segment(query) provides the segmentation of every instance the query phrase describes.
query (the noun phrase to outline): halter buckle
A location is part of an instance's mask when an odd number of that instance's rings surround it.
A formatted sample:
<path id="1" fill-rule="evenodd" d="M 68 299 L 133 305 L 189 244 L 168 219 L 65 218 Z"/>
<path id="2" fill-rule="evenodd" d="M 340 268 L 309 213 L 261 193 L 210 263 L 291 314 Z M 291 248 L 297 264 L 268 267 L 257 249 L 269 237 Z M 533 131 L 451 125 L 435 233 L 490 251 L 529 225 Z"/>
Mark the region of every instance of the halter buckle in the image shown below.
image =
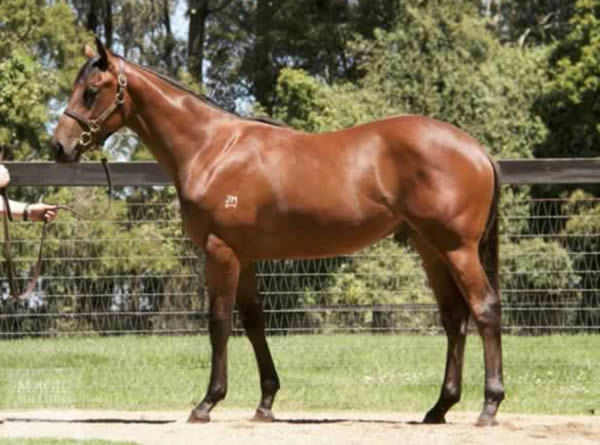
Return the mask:
<path id="1" fill-rule="evenodd" d="M 100 123 L 96 120 L 92 120 L 88 121 L 89 132 L 92 133 L 98 133 L 100 130 Z"/>
<path id="2" fill-rule="evenodd" d="M 92 145 L 93 140 L 92 133 L 87 131 L 83 132 L 82 132 L 79 139 L 79 143 L 82 147 L 87 148 Z"/>

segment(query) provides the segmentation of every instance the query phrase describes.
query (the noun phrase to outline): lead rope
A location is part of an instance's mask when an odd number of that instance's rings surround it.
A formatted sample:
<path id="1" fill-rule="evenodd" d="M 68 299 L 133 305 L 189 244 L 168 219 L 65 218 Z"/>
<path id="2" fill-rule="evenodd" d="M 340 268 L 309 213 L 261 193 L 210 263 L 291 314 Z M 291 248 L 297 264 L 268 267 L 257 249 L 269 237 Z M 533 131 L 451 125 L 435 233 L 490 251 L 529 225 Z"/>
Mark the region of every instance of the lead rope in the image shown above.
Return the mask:
<path id="1" fill-rule="evenodd" d="M 78 211 L 67 205 L 56 205 L 56 209 L 65 210 L 71 213 L 81 219 L 89 221 L 104 217 L 108 214 L 111 208 L 112 204 L 112 189 L 113 189 L 111 172 L 106 158 L 102 158 L 101 161 L 106 177 L 108 190 L 107 189 L 108 198 L 108 202 L 106 207 L 103 212 L 99 215 L 84 215 L 82 212 Z"/>
<path id="2" fill-rule="evenodd" d="M 48 219 L 44 219 L 37 260 L 34 266 L 32 275 L 23 293 L 17 294 L 16 287 L 14 281 L 14 273 L 12 263 L 11 243 L 9 231 L 9 220 L 13 222 L 13 219 L 7 194 L 6 187 L 3 187 L 0 191 L 4 204 L 5 211 L 3 212 L 4 240 L 3 252 L 9 285 L 9 292 L 11 297 L 21 301 L 29 299 L 41 274 L 43 255 L 43 248 L 47 233 Z M 112 178 L 106 157 L 101 160 L 106 175 L 108 186 L 108 202 L 107 206 L 101 215 L 103 217 L 110 211 L 112 203 Z M 71 212 L 79 218 L 86 220 L 90 220 L 98 218 L 98 216 L 92 217 L 81 213 L 66 205 L 56 205 L 57 209 L 61 209 Z M 0 162 L 3 157 L 3 151 L 0 151 Z"/>
<path id="3" fill-rule="evenodd" d="M 37 261 L 33 269 L 33 273 L 23 293 L 17 295 L 16 287 L 14 281 L 14 275 L 12 263 L 12 257 L 10 245 L 11 241 L 9 231 L 9 220 L 13 222 L 13 218 L 7 193 L 6 186 L 0 190 L 4 205 L 3 219 L 4 233 L 4 241 L 3 252 L 9 285 L 9 290 L 10 296 L 19 300 L 25 300 L 30 297 L 40 276 L 42 263 L 43 247 L 46 236 L 48 219 L 44 220 Z M 0 162 L 5 155 L 3 147 L 0 151 Z"/>

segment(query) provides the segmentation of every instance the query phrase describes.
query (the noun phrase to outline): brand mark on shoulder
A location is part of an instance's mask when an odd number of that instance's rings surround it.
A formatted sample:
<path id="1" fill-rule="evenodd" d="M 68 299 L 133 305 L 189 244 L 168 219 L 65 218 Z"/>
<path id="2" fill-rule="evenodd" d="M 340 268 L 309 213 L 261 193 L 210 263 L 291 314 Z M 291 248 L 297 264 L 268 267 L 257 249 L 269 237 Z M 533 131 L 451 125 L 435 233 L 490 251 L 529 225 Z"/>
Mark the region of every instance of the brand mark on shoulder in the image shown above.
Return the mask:
<path id="1" fill-rule="evenodd" d="M 227 195 L 224 202 L 225 208 L 236 208 L 238 204 L 238 196 L 234 195 Z"/>

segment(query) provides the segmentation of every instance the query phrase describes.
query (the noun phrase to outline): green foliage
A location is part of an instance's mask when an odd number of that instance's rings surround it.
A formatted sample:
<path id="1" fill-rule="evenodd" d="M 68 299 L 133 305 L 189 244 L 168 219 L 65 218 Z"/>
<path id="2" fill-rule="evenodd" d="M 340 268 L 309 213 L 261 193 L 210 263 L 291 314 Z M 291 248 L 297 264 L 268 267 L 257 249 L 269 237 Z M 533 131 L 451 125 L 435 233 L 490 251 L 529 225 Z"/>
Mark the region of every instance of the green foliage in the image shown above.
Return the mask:
<path id="1" fill-rule="evenodd" d="M 490 148 L 494 154 L 509 158 L 531 157 L 531 147 L 545 140 L 546 130 L 540 119 L 530 112 L 531 105 L 541 90 L 546 54 L 544 50 L 525 52 L 500 45 L 478 17 L 456 9 L 448 2 L 431 2 L 419 9 L 409 1 L 410 6 L 402 6 L 396 27 L 389 32 L 375 31 L 373 40 L 358 39 L 352 44 L 355 54 L 367 54 L 362 65 L 365 75 L 357 84 L 342 83 L 334 86 L 322 85 L 301 72 L 282 71 L 277 89 L 275 116 L 292 122 L 295 126 L 307 130 L 330 130 L 389 115 L 408 113 L 428 115 L 454 124 L 464 129 Z"/>
<path id="2" fill-rule="evenodd" d="M 516 187 L 506 186 L 502 188 L 501 197 L 499 208 L 499 225 L 500 233 L 508 237 L 517 236 L 529 233 L 528 221 L 530 214 L 530 210 L 528 200 L 530 192 L 529 187 L 524 186 Z"/>
<path id="3" fill-rule="evenodd" d="M 537 109 L 551 132 L 544 144 L 540 145 L 536 152 L 538 156 L 552 157 L 597 156 L 598 148 L 600 144 L 600 105 L 597 99 L 600 93 L 600 0 L 579 0 L 576 4 L 574 14 L 570 22 L 571 30 L 564 40 L 559 42 L 552 57 L 552 64 L 550 72 L 550 79 L 545 89 L 545 94 L 538 99 Z"/>
<path id="4" fill-rule="evenodd" d="M 576 314 L 574 308 L 580 297 L 577 287 L 580 280 L 568 251 L 556 241 L 547 241 L 541 238 L 524 239 L 517 243 L 505 242 L 500 247 L 502 258 L 500 266 L 501 288 L 510 290 L 503 293 L 503 302 L 512 309 L 505 312 L 505 325 L 511 325 L 535 327 L 541 333 L 544 327 L 569 326 Z"/>
<path id="5" fill-rule="evenodd" d="M 523 47 L 550 44 L 563 38 L 568 31 L 568 20 L 573 11 L 575 0 L 530 0 L 526 1 L 518 0 L 482 0 L 483 14 L 487 20 L 487 25 L 495 31 L 501 39 Z"/>
<path id="6" fill-rule="evenodd" d="M 577 314 L 576 324 L 583 326 L 596 327 L 600 325 L 600 296 L 596 290 L 600 287 L 600 280 L 595 273 L 589 271 L 597 271 L 600 263 L 600 205 L 593 196 L 580 190 L 572 192 L 565 210 L 565 214 L 570 215 L 562 234 L 567 236 L 567 244 L 577 270 L 581 277 L 582 296 L 579 305 L 581 309 Z"/>
<path id="7" fill-rule="evenodd" d="M 548 292 L 558 292 L 562 289 L 567 289 L 574 286 L 579 280 L 574 270 L 572 261 L 566 249 L 555 241 L 546 241 L 540 238 L 525 239 L 517 243 L 503 244 L 501 248 L 502 254 L 501 271 L 503 288 L 520 289 L 549 289 Z"/>
<path id="8" fill-rule="evenodd" d="M 571 215 L 565 227 L 564 232 L 571 235 L 584 234 L 592 234 L 600 232 L 600 206 L 595 201 L 592 195 L 581 190 L 576 190 L 569 195 L 567 206 L 565 210 L 566 214 Z M 594 237 L 590 237 L 585 240 L 586 245 L 584 246 L 585 250 L 600 250 L 600 245 L 597 244 L 599 240 Z"/>
<path id="9" fill-rule="evenodd" d="M 276 93 L 278 101 L 281 105 L 275 105 L 273 113 L 276 117 L 291 126 L 308 131 L 318 131 L 322 129 L 324 116 L 330 112 L 327 105 L 327 95 L 326 88 L 315 79 L 302 70 L 297 70 L 284 68 L 280 73 L 276 89 Z"/>
<path id="10" fill-rule="evenodd" d="M 233 0 L 227 8 L 211 16 L 208 25 L 206 52 L 209 63 L 207 69 L 207 83 L 210 91 L 215 91 L 222 102 L 232 107 L 240 96 L 251 96 L 269 112 L 277 101 L 275 90 L 280 71 L 285 68 L 301 69 L 313 76 L 331 84 L 338 80 L 355 80 L 361 75 L 359 67 L 360 56 L 352 52 L 349 45 L 356 36 L 371 38 L 376 29 L 390 29 L 395 20 L 399 2 L 395 0 L 361 0 L 350 2 L 333 0 L 305 1 L 282 0 L 275 2 L 267 0 Z"/>
<path id="11" fill-rule="evenodd" d="M 427 286 L 425 274 L 418 258 L 408 248 L 398 245 L 392 238 L 387 238 L 349 258 L 350 259 L 336 270 L 328 286 L 321 290 L 318 297 L 307 293 L 307 301 L 328 306 L 356 306 L 356 311 L 333 312 L 325 314 L 320 323 L 325 328 L 353 328 L 360 329 L 370 325 L 374 330 L 394 328 L 404 329 L 425 328 L 432 325 L 433 321 L 430 312 L 398 308 L 396 305 L 433 303 L 431 292 Z M 382 305 L 377 310 L 370 307 L 375 305 Z M 397 307 L 385 307 L 388 305 Z"/>
<path id="12" fill-rule="evenodd" d="M 55 279 L 40 282 L 39 291 L 52 297 L 44 299 L 43 305 L 33 307 L 12 301 L 0 301 L 0 310 L 4 313 L 58 312 L 71 314 L 90 313 L 105 313 L 100 317 L 75 317 L 71 319 L 23 318 L 15 326 L 3 325 L 8 330 L 21 333 L 45 331 L 108 330 L 132 329 L 132 321 L 125 316 L 117 316 L 119 312 L 159 311 L 173 309 L 174 305 L 184 305 L 187 309 L 196 307 L 200 302 L 176 300 L 174 304 L 167 295 L 179 295 L 190 287 L 199 289 L 200 283 L 195 280 L 186 283 L 177 278 L 177 274 L 197 274 L 195 262 L 185 257 L 179 221 L 168 216 L 177 212 L 172 193 L 154 193 L 144 197 L 144 209 L 140 211 L 134 196 L 128 200 L 114 200 L 109 207 L 105 190 L 90 188 L 63 188 L 45 197 L 46 202 L 66 204 L 85 215 L 85 219 L 61 209 L 59 218 L 49 225 L 44 251 L 43 276 L 51 276 Z M 28 276 L 30 267 L 35 263 L 42 225 L 38 223 L 11 224 L 11 237 L 21 242 L 12 247 L 17 277 Z M 118 292 L 127 292 L 132 297 L 115 300 Z M 163 201 L 170 199 L 171 204 L 157 206 L 151 205 L 157 200 Z M 173 275 L 172 279 L 155 280 L 155 276 Z M 147 325 L 139 328 L 151 330 L 151 322 L 146 320 Z M 111 318 L 109 312 L 116 316 Z"/>
<path id="13" fill-rule="evenodd" d="M 30 0 L 5 0 L 0 3 L 0 94 L 0 145 L 8 149 L 13 157 L 19 159 L 39 158 L 48 138 L 47 125 L 50 118 L 48 102 L 52 99 L 64 98 L 76 71 L 83 61 L 82 54 L 83 40 L 90 36 L 74 25 L 72 13 L 65 2 L 52 2 L 48 5 L 40 5 L 40 1 Z"/>

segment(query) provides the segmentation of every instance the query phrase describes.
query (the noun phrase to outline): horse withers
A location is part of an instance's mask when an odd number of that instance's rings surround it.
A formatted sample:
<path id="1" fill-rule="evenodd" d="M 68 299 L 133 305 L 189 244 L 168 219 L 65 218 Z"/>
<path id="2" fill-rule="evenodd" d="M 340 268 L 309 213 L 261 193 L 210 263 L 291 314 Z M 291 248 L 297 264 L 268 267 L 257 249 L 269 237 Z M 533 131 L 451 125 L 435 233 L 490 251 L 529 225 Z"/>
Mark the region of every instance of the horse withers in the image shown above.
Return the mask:
<path id="1" fill-rule="evenodd" d="M 473 138 L 452 125 L 421 116 L 397 116 L 329 133 L 309 134 L 260 120 L 243 118 L 221 108 L 205 96 L 196 95 L 169 78 L 108 52 L 98 39 L 96 51 L 86 47 L 88 59 L 79 72 L 65 114 L 60 118 L 52 141 L 57 161 L 76 162 L 84 151 L 102 143 L 107 136 L 125 126 L 137 133 L 173 181 L 178 194 L 184 228 L 188 237 L 205 251 L 210 308 L 209 328 L 212 351 L 211 373 L 206 396 L 190 414 L 189 422 L 209 422 L 209 412 L 227 393 L 227 342 L 232 330 L 232 313 L 236 303 L 257 358 L 262 393 L 255 418 L 266 421 L 273 420 L 272 405 L 280 383 L 265 337 L 263 307 L 257 292 L 256 261 L 262 259 L 327 257 L 351 253 L 392 234 L 404 233 L 420 255 L 438 306 L 448 341 L 445 372 L 439 399 L 423 418 L 425 423 L 442 423 L 449 408 L 460 400 L 465 339 L 469 315 L 473 318 L 483 340 L 485 372 L 484 403 L 477 425 L 493 425 L 503 392 L 501 340 L 501 306 L 496 275 L 498 247 L 496 215 L 501 184 L 496 164 Z"/>

